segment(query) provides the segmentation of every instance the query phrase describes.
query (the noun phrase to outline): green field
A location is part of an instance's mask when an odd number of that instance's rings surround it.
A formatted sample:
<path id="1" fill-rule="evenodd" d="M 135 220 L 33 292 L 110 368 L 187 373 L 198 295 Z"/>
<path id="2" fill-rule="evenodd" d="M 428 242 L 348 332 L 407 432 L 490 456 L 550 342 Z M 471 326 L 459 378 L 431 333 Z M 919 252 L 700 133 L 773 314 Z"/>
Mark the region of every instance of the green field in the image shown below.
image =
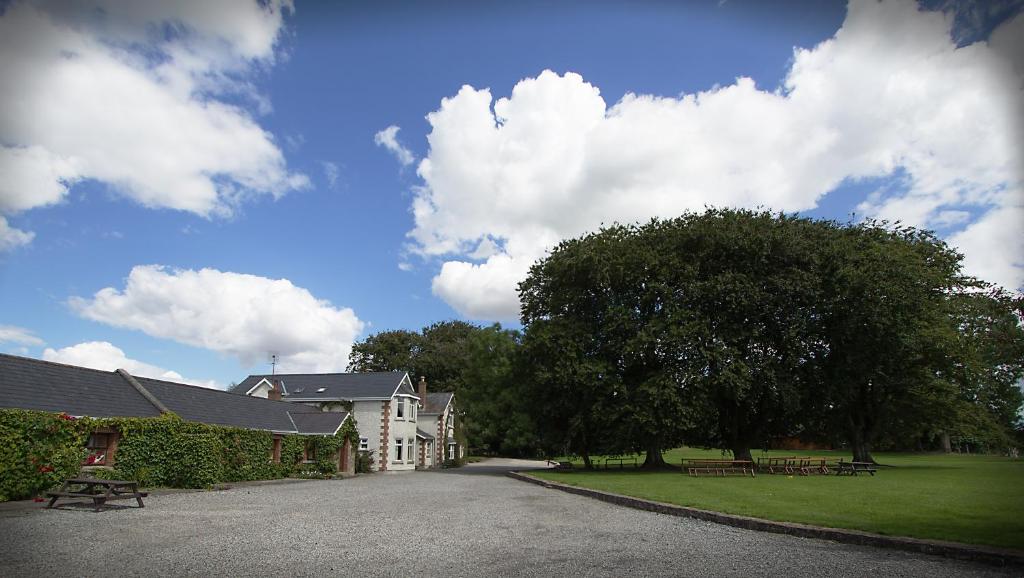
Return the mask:
<path id="1" fill-rule="evenodd" d="M 996 456 L 876 453 L 877 462 L 895 467 L 880 467 L 877 476 L 796 476 L 760 474 L 755 478 L 737 476 L 696 478 L 676 472 L 648 472 L 633 470 L 534 472 L 537 476 L 559 482 L 685 506 L 768 519 L 868 531 L 883 534 L 963 542 L 1024 550 L 1024 460 Z M 722 459 L 722 452 L 685 448 L 665 452 L 665 461 L 678 466 L 682 457 Z M 807 455 L 850 459 L 848 452 L 809 452 L 775 451 L 764 454 L 755 451 L 753 456 Z"/>

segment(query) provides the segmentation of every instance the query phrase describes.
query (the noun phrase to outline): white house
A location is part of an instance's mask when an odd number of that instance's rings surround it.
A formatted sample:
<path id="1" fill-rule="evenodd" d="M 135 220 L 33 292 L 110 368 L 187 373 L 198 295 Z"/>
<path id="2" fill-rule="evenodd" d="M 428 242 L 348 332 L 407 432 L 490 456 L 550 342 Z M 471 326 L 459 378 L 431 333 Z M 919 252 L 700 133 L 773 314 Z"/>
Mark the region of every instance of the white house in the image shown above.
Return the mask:
<path id="1" fill-rule="evenodd" d="M 437 466 L 451 455 L 462 455 L 459 445 L 449 446 L 449 440 L 454 441 L 454 412 L 451 394 L 429 394 L 426 405 L 414 389 L 407 372 L 375 372 L 367 373 L 296 374 L 251 375 L 231 390 L 235 393 L 257 397 L 266 397 L 315 407 L 323 411 L 350 411 L 355 418 L 360 436 L 360 450 L 373 452 L 373 468 L 377 471 L 398 471 Z M 425 396 L 425 381 L 421 379 L 421 389 Z"/>

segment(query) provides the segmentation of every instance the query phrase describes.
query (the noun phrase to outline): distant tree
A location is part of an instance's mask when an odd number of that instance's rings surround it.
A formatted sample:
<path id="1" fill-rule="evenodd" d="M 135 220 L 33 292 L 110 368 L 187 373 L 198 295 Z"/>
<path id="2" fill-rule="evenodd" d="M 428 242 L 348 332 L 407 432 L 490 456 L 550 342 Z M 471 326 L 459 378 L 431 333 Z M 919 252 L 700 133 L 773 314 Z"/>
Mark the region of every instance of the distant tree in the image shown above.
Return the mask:
<path id="1" fill-rule="evenodd" d="M 349 360 L 349 371 L 359 372 L 370 371 L 407 371 L 415 383 L 421 375 L 427 378 L 430 391 L 458 391 L 464 382 L 462 377 L 466 367 L 468 352 L 466 345 L 468 338 L 482 328 L 472 324 L 456 320 L 436 322 L 418 332 L 403 330 L 394 330 L 377 333 L 354 345 Z"/>
<path id="2" fill-rule="evenodd" d="M 471 450 L 491 454 L 519 457 L 536 455 L 538 447 L 535 433 L 529 414 L 537 404 L 525 389 L 523 379 L 517 372 L 517 357 L 519 353 L 521 335 L 519 331 L 503 329 L 498 323 L 475 332 L 467 339 L 468 363 L 462 377 L 463 382 L 459 394 L 459 404 L 465 415 L 463 423 L 467 437 L 473 445 Z"/>

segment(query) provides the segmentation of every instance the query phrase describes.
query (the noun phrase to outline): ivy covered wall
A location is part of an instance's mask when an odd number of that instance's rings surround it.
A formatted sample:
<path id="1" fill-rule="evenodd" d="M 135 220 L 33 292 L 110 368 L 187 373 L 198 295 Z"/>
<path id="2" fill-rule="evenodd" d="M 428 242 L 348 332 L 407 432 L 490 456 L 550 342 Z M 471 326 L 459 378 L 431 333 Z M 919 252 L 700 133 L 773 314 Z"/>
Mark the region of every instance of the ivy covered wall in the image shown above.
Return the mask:
<path id="1" fill-rule="evenodd" d="M 272 461 L 274 436 L 271 432 L 186 422 L 172 413 L 154 418 L 136 418 L 74 419 L 62 414 L 14 409 L 0 409 L 0 502 L 36 496 L 78 474 L 86 454 L 85 443 L 89 433 L 99 428 L 110 427 L 120 432 L 114 472 L 97 470 L 97 475 L 137 480 L 141 485 L 188 488 L 206 488 L 216 483 L 280 478 L 292 475 L 333 475 L 337 468 L 338 451 L 348 438 L 356 448 L 359 439 L 354 420 L 350 417 L 335 436 L 286 435 L 281 439 L 280 464 Z M 307 445 L 314 450 L 317 458 L 313 464 L 302 463 Z"/>

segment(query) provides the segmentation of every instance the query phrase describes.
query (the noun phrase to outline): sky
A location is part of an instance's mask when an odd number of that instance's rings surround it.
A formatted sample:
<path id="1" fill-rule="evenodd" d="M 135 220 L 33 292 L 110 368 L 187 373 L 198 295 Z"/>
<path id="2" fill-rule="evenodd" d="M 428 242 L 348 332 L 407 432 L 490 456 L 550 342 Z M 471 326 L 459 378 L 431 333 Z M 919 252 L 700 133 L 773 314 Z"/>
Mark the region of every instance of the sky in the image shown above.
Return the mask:
<path id="1" fill-rule="evenodd" d="M 269 373 L 272 353 L 281 372 L 343 371 L 353 343 L 384 329 L 417 329 L 446 318 L 517 326 L 516 286 L 531 265 L 560 241 L 611 224 L 670 217 L 709 206 L 759 208 L 838 220 L 886 219 L 932 230 L 964 254 L 965 271 L 1014 291 L 1024 286 L 1024 2 L 858 0 L 846 3 L 809 1 L 574 2 L 317 3 L 235 0 L 163 2 L 80 0 L 72 2 L 0 2 L 0 296 L 0 352 L 222 388 L 252 373 Z"/>

